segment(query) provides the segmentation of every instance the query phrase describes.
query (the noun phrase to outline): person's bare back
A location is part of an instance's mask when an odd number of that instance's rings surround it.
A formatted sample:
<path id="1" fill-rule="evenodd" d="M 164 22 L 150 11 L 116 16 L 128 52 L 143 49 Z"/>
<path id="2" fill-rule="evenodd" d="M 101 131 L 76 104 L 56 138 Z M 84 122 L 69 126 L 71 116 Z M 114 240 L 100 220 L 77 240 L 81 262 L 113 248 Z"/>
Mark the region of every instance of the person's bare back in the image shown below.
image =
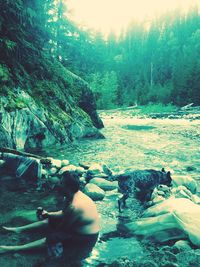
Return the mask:
<path id="1" fill-rule="evenodd" d="M 98 233 L 100 229 L 99 222 L 99 217 L 95 203 L 86 195 L 80 191 L 78 191 L 74 196 L 71 205 L 72 212 L 73 210 L 72 215 L 74 219 L 74 224 L 77 225 L 75 229 L 72 229 L 78 233 L 83 234 L 93 234 Z"/>

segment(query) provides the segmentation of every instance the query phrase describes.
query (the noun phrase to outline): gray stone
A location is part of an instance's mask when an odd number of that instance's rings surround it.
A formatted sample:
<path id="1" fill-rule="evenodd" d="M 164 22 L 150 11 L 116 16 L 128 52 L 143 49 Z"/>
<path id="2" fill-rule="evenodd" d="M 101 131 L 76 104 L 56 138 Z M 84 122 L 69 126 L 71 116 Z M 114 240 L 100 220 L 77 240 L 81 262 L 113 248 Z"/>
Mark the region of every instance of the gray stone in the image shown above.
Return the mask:
<path id="1" fill-rule="evenodd" d="M 66 107 L 57 105 L 57 110 L 52 110 L 44 103 L 38 102 L 37 96 L 33 95 L 31 96 L 20 88 L 17 91 L 13 89 L 13 101 L 17 105 L 10 107 L 10 103 L 12 99 L 1 95 L 1 114 L 0 137 L 2 146 L 13 148 L 20 150 L 27 150 L 42 149 L 48 146 L 66 144 L 75 139 L 79 139 L 85 137 L 89 137 L 102 138 L 103 136 L 98 130 L 97 128 L 102 128 L 103 124 L 96 111 L 96 107 L 93 94 L 87 83 L 76 75 L 66 71 L 66 75 L 72 80 L 72 87 L 76 89 L 76 96 L 69 97 L 67 91 L 57 96 L 58 100 L 66 102 Z M 62 119 L 57 119 L 59 113 L 62 113 Z M 48 101 L 55 105 L 55 99 L 50 100 Z M 87 104 L 91 107 L 88 109 L 86 104 Z M 93 101 L 90 103 L 87 101 Z"/>
<path id="2" fill-rule="evenodd" d="M 193 166 L 187 166 L 186 169 L 186 171 L 191 172 L 191 171 L 195 171 L 197 169 Z"/>
<path id="3" fill-rule="evenodd" d="M 62 164 L 62 161 L 58 159 L 49 158 L 51 159 L 51 165 L 54 167 L 59 168 L 57 169 L 61 168 Z"/>
<path id="4" fill-rule="evenodd" d="M 177 186 L 183 185 L 184 186 L 194 194 L 196 193 L 197 189 L 197 183 L 192 177 L 186 176 L 181 176 L 173 175 L 173 179 L 172 180 L 174 185 Z"/>
<path id="5" fill-rule="evenodd" d="M 5 163 L 5 161 L 4 160 L 0 160 L 0 167 L 4 165 Z"/>
<path id="6" fill-rule="evenodd" d="M 58 171 L 59 170 L 55 167 L 53 167 L 48 170 L 48 175 L 52 176 L 56 174 Z"/>
<path id="7" fill-rule="evenodd" d="M 111 182 L 106 180 L 102 178 L 94 178 L 90 180 L 90 183 L 95 184 L 101 188 L 102 189 L 106 191 L 113 190 L 117 188 L 118 188 L 118 183 L 117 181 Z"/>
<path id="8" fill-rule="evenodd" d="M 106 198 L 108 198 L 110 200 L 116 201 L 116 199 L 118 199 L 122 197 L 123 195 L 117 191 L 119 190 L 117 189 L 113 189 L 115 190 L 107 191 L 106 194 Z"/>
<path id="9" fill-rule="evenodd" d="M 59 172 L 59 176 L 60 175 L 65 172 L 68 171 L 76 171 L 77 169 L 78 168 L 74 165 L 67 165 L 69 166 L 62 167 Z"/>
<path id="10" fill-rule="evenodd" d="M 54 176 L 55 177 L 50 177 L 48 178 L 48 182 L 50 182 L 51 186 L 54 186 L 59 184 L 60 183 L 60 179 L 58 177 Z"/>
<path id="11" fill-rule="evenodd" d="M 46 176 L 44 177 L 48 176 L 48 174 L 47 170 L 42 168 L 41 172 L 42 176 Z"/>
<path id="12" fill-rule="evenodd" d="M 174 245 L 173 248 L 176 252 L 177 249 L 177 252 L 185 251 L 189 251 L 191 250 L 190 243 L 186 240 L 181 240 L 177 241 Z"/>
<path id="13" fill-rule="evenodd" d="M 76 170 L 81 176 L 84 172 L 85 174 L 85 169 L 79 166 L 77 168 L 76 166 Z"/>
<path id="14" fill-rule="evenodd" d="M 85 186 L 84 191 L 84 193 L 89 196 L 92 200 L 96 201 L 99 200 L 103 200 L 104 196 L 105 196 L 105 192 L 100 188 L 96 185 L 91 183 L 89 183 Z"/>
<path id="15" fill-rule="evenodd" d="M 69 164 L 69 160 L 64 159 L 63 161 L 62 159 L 61 166 L 62 167 L 70 165 Z"/>
<path id="16" fill-rule="evenodd" d="M 104 172 L 103 169 L 102 165 L 98 164 L 99 163 L 96 163 L 92 164 L 89 168 L 87 172 L 88 176 L 93 177 L 91 176 L 98 175 Z"/>

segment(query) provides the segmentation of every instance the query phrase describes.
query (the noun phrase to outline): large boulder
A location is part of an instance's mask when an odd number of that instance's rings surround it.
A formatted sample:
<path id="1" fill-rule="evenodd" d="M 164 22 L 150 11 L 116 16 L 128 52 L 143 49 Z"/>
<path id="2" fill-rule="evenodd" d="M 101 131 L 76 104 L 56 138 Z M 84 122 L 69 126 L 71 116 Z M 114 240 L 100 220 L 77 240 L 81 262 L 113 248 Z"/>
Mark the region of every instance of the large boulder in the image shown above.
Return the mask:
<path id="1" fill-rule="evenodd" d="M 176 198 L 172 197 L 160 203 L 149 208 L 143 213 L 143 217 L 136 221 L 130 222 L 123 225 L 125 231 L 145 238 L 145 239 L 149 238 L 160 243 L 172 240 L 188 239 L 194 246 L 200 247 L 200 231 L 199 227 L 200 221 L 200 206 L 194 203 L 190 200 L 186 198 Z"/>
<path id="2" fill-rule="evenodd" d="M 105 195 L 104 189 L 103 191 L 101 188 L 94 184 L 89 183 L 85 186 L 84 191 L 84 193 L 89 196 L 92 200 L 96 201 L 100 200 L 104 200 L 103 199 Z"/>
<path id="3" fill-rule="evenodd" d="M 88 111 L 86 108 L 82 109 L 82 105 L 78 103 L 85 103 L 86 106 L 87 101 L 93 100 L 92 93 L 87 85 L 83 80 L 67 71 L 68 79 L 71 79 L 71 83 L 68 85 L 70 90 L 63 91 L 57 86 L 55 92 L 51 88 L 47 90 L 44 84 L 41 81 L 41 88 L 43 85 L 44 89 L 38 88 L 31 91 L 24 91 L 20 88 L 11 90 L 12 92 L 6 91 L 1 94 L 0 113 L 0 146 L 13 148 L 21 150 L 32 151 L 36 149 L 42 149 L 47 146 L 67 144 L 73 140 L 88 137 L 102 138 L 103 136 L 96 127 L 100 128 L 104 126 L 97 114 L 94 102 L 92 106 L 89 102 L 90 109 Z M 72 95 L 72 90 L 78 82 L 79 86 L 76 90 L 76 94 Z M 41 98 L 39 90 L 46 92 L 47 96 L 43 95 Z M 88 91 L 88 97 L 84 97 L 86 96 Z"/>
<path id="4" fill-rule="evenodd" d="M 70 76 L 73 80 L 73 88 L 76 88 L 75 92 L 75 100 L 78 106 L 89 115 L 95 127 L 100 129 L 104 127 L 102 120 L 99 117 L 96 110 L 97 108 L 95 98 L 93 93 L 89 86 L 89 84 L 81 78 L 73 73 L 69 71 L 67 71 L 66 74 Z"/>
<path id="5" fill-rule="evenodd" d="M 184 186 L 194 194 L 197 192 L 197 183 L 192 177 L 188 176 L 180 176 L 180 175 L 178 176 L 174 175 L 172 181 L 174 186 L 178 186 L 177 187 L 182 185 L 183 186 Z"/>

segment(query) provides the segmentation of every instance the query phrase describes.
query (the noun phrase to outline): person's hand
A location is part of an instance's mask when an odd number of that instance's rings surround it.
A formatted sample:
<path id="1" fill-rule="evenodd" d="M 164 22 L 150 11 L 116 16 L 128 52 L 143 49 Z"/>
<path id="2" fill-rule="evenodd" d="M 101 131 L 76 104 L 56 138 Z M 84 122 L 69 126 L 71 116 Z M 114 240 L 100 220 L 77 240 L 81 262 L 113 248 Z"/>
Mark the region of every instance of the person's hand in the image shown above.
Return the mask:
<path id="1" fill-rule="evenodd" d="M 48 218 L 48 212 L 41 207 L 38 207 L 36 213 L 37 218 L 40 220 L 42 220 Z"/>
<path id="2" fill-rule="evenodd" d="M 41 215 L 43 219 L 47 219 L 49 214 L 48 211 L 44 210 L 43 211 Z"/>

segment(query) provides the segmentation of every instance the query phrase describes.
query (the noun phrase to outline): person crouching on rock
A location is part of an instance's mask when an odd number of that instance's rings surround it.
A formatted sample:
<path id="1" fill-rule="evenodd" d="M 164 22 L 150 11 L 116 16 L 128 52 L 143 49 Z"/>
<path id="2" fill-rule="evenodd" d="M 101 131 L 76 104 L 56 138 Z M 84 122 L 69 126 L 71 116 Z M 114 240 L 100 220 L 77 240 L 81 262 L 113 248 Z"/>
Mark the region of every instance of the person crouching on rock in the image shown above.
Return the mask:
<path id="1" fill-rule="evenodd" d="M 75 256 L 77 258 L 79 253 L 81 253 L 80 258 L 86 258 L 89 254 L 94 246 L 98 238 L 100 228 L 99 225 L 99 217 L 95 203 L 86 195 L 79 190 L 79 179 L 78 174 L 74 171 L 67 171 L 62 174 L 60 185 L 60 190 L 65 198 L 64 203 L 64 207 L 61 211 L 53 212 L 41 211 L 42 220 L 20 227 L 2 227 L 6 230 L 18 233 L 30 230 L 35 231 L 43 229 L 47 229 L 46 237 L 23 245 L 11 246 L 0 246 L 0 253 L 26 251 L 41 248 L 47 245 L 49 256 L 56 257 L 60 257 L 66 254 L 71 257 Z"/>

